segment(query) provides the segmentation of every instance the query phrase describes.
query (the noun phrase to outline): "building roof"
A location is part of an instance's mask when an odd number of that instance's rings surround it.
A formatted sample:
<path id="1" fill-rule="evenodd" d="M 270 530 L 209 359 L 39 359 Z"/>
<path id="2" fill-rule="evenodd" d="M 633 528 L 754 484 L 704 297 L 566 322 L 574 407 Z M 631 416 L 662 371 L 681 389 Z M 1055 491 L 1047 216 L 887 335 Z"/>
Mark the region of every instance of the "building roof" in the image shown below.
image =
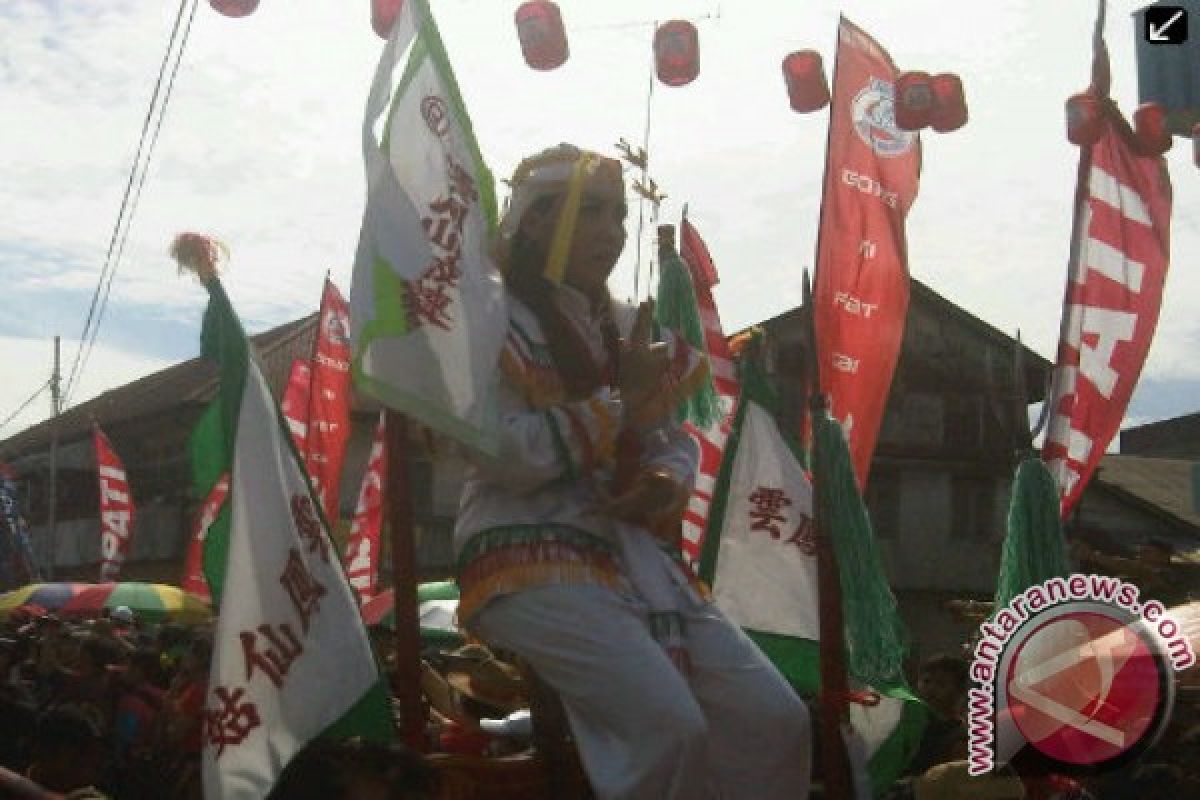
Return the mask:
<path id="1" fill-rule="evenodd" d="M 938 293 L 919 280 L 911 279 L 910 316 L 914 307 L 922 306 L 932 310 L 935 316 L 952 319 L 985 341 L 1004 351 L 1013 351 L 1016 340 Z M 1053 363 L 1023 344 L 1021 350 L 1024 366 L 1026 395 L 1030 402 L 1042 401 L 1046 393 L 1045 377 L 1053 368 Z M 801 316 L 805 313 L 803 307 L 797 307 L 757 324 L 769 328 L 778 328 L 798 324 Z"/>
<path id="2" fill-rule="evenodd" d="M 1158 458 L 1119 454 L 1110 454 L 1103 457 L 1094 479 L 1099 483 L 1141 506 L 1200 534 L 1200 516 L 1193 502 L 1193 471 L 1197 463 L 1189 460 Z"/>
<path id="3" fill-rule="evenodd" d="M 1126 454 L 1173 458 L 1200 458 L 1200 412 L 1198 412 L 1125 429 L 1120 432 L 1120 449 L 1122 454 Z"/>
<path id="4" fill-rule="evenodd" d="M 182 406 L 201 406 L 213 397 L 217 388 L 217 367 L 210 359 L 195 357 L 103 393 L 62 413 L 58 419 L 59 442 L 68 442 L 88 435 L 94 421 L 104 427 L 169 412 Z M 314 313 L 250 337 L 257 351 L 269 384 L 277 394 L 286 382 L 293 358 L 311 355 L 318 315 Z M 42 451 L 49 447 L 52 421 L 47 419 L 1 442 L 0 457 L 7 460 Z"/>

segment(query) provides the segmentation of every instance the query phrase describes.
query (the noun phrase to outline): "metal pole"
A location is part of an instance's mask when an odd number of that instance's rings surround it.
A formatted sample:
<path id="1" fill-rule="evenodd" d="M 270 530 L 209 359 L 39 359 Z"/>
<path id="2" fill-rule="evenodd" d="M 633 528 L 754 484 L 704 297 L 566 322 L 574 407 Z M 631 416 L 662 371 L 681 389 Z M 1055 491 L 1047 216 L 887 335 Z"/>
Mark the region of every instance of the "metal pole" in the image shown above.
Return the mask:
<path id="1" fill-rule="evenodd" d="M 51 434 L 49 468 L 48 513 L 48 530 L 49 552 L 46 571 L 48 580 L 53 580 L 55 576 L 55 566 L 57 550 L 57 466 L 58 418 L 61 410 L 60 381 L 60 336 L 56 335 L 54 339 L 54 353 L 53 368 L 50 385 L 52 401 L 52 415 L 50 425 Z"/>

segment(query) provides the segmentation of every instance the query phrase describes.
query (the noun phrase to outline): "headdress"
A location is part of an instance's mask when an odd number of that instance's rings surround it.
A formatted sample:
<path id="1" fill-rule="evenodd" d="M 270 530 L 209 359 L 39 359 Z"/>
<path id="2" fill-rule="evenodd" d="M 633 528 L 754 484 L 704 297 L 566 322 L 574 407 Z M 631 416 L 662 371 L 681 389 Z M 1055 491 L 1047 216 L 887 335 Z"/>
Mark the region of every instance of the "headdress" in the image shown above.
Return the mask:
<path id="1" fill-rule="evenodd" d="M 548 196 L 564 196 L 544 269 L 544 277 L 556 285 L 562 282 L 583 192 L 588 183 L 622 182 L 620 161 L 564 143 L 523 160 L 517 168 L 510 183 L 512 191 L 500 225 L 495 257 L 502 270 L 508 270 L 512 243 L 524 215 L 538 199 Z"/>

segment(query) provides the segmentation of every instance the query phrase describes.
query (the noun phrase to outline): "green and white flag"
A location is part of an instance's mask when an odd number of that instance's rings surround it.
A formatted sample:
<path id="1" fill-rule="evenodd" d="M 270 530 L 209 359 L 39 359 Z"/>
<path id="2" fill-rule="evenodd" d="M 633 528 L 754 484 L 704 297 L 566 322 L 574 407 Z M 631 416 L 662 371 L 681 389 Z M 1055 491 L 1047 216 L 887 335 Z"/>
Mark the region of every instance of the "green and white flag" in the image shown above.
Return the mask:
<path id="1" fill-rule="evenodd" d="M 359 390 L 441 432 L 485 452 L 495 453 L 495 365 L 505 336 L 507 316 L 501 279 L 489 255 L 490 232 L 495 228 L 496 211 L 492 177 L 483 162 L 447 56 L 425 0 L 406 0 L 386 45 L 371 88 L 363 129 L 368 195 L 356 258 L 351 295 L 354 383 Z"/>
<path id="2" fill-rule="evenodd" d="M 776 401 L 765 379 L 748 359 L 742 360 L 742 393 L 716 487 L 700 561 L 700 575 L 712 588 L 714 602 L 731 621 L 743 628 L 799 693 L 810 698 L 819 692 L 819 607 L 812 485 L 797 445 L 783 436 L 772 414 Z M 916 750 L 926 714 L 901 679 L 890 686 L 870 686 L 872 700 L 878 695 L 877 705 L 850 704 L 850 725 L 862 748 L 850 747 L 853 759 L 856 750 L 876 795 L 891 785 Z M 843 585 L 843 593 L 855 592 L 855 587 Z"/>
<path id="3" fill-rule="evenodd" d="M 214 472 L 230 473 L 231 487 L 223 512 L 226 527 L 211 529 L 206 544 L 206 569 L 221 593 L 204 717 L 203 773 L 205 797 L 214 800 L 265 798 L 288 761 L 309 741 L 321 735 L 389 740 L 391 733 L 388 699 L 354 598 L 286 426 L 242 328 L 218 279 L 210 275 L 205 281 L 210 297 L 202 337 L 202 352 L 219 360 L 220 390 L 205 418 L 219 420 L 198 426 L 191 447 Z M 204 433 L 217 434 L 219 440 L 204 441 Z"/>

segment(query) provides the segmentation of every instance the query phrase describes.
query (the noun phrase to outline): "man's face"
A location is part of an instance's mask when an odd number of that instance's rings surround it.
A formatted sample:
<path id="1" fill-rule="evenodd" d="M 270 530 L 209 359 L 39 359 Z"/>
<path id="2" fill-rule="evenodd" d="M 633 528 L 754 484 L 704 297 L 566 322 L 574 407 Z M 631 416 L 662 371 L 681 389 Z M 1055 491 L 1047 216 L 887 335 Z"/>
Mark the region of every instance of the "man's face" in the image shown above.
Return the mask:
<path id="1" fill-rule="evenodd" d="M 593 295 L 602 291 L 624 247 L 626 239 L 625 220 L 627 213 L 623 187 L 619 181 L 597 180 L 585 187 L 581 200 L 572 240 L 563 281 L 586 294 Z M 545 210 L 531 209 L 522 222 L 522 230 L 541 253 L 549 253 L 562 203 L 561 199 Z"/>

